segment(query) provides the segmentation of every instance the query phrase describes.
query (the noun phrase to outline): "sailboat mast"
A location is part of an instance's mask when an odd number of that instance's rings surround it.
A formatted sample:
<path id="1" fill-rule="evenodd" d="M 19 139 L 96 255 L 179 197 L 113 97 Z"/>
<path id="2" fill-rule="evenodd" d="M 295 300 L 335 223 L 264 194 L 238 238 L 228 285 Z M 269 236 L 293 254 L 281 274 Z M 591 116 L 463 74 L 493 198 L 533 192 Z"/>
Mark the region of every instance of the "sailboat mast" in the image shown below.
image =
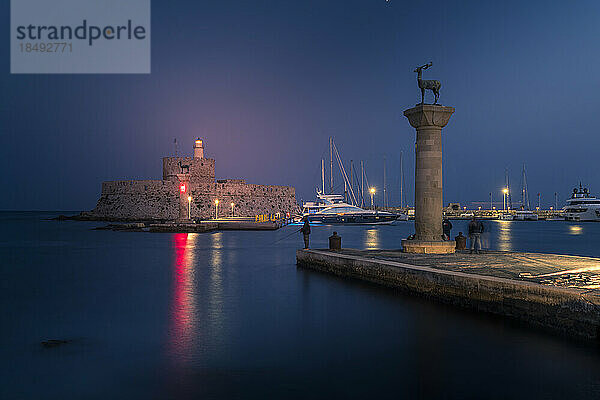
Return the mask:
<path id="1" fill-rule="evenodd" d="M 350 166 L 351 184 L 351 191 L 354 192 L 354 176 L 353 169 L 353 160 L 350 160 Z M 354 203 L 353 205 L 355 205 Z"/>
<path id="2" fill-rule="evenodd" d="M 330 194 L 333 194 L 333 139 L 332 137 L 328 138 L 330 139 Z"/>
<path id="3" fill-rule="evenodd" d="M 325 194 L 325 172 L 324 159 L 322 159 L 321 162 L 321 169 L 322 187 L 322 194 Z"/>
<path id="4" fill-rule="evenodd" d="M 505 175 L 506 187 L 508 190 L 508 208 L 510 209 L 514 208 L 512 206 L 512 192 L 510 188 L 508 169 L 509 168 L 505 168 Z"/>
<path id="5" fill-rule="evenodd" d="M 523 182 L 522 193 L 522 205 L 524 209 L 529 210 L 530 210 L 530 203 L 528 193 L 527 179 L 526 177 L 525 164 L 523 164 L 523 169 L 522 174 L 523 174 L 522 178 Z"/>
<path id="6" fill-rule="evenodd" d="M 386 158 L 384 155 L 383 160 L 383 207 L 386 208 L 387 206 L 387 197 L 386 178 Z"/>
<path id="7" fill-rule="evenodd" d="M 364 164 L 362 160 L 360 161 L 361 169 L 361 208 L 364 207 Z"/>

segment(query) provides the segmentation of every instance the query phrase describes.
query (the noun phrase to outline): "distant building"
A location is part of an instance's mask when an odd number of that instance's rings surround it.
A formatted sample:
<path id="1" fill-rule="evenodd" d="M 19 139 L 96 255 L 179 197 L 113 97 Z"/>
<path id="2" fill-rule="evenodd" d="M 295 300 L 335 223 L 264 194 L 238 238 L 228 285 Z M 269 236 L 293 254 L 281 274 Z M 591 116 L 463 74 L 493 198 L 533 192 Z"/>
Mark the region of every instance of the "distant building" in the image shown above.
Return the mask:
<path id="1" fill-rule="evenodd" d="M 190 218 L 213 219 L 217 210 L 219 217 L 240 216 L 254 216 L 260 214 L 285 214 L 297 212 L 298 208 L 295 196 L 295 188 L 290 186 L 262 185 L 248 184 L 242 179 L 231 179 L 215 180 L 215 159 L 204 158 L 204 142 L 199 137 L 194 144 L 194 157 L 163 157 L 163 180 L 141 180 L 107 181 L 102 183 L 102 192 L 95 208 L 86 215 L 95 219 L 117 220 L 166 220 L 187 219 L 189 206 Z"/>

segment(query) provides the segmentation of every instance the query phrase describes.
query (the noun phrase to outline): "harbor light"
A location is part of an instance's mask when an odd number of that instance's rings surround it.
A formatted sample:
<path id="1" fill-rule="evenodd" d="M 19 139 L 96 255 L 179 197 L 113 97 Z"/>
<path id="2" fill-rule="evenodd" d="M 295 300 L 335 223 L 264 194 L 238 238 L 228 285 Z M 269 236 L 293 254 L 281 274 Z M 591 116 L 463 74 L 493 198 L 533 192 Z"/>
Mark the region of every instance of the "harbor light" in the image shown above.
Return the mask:
<path id="1" fill-rule="evenodd" d="M 191 203 L 192 197 L 190 196 L 188 196 L 188 219 L 191 219 Z"/>
<path id="2" fill-rule="evenodd" d="M 234 210 L 235 204 L 236 203 L 232 202 L 229 204 L 231 205 L 231 209 L 232 217 L 234 217 Z"/>
<path id="3" fill-rule="evenodd" d="M 508 188 L 504 187 L 502 191 L 503 193 L 503 211 L 506 211 L 506 199 L 509 192 Z"/>
<path id="4" fill-rule="evenodd" d="M 374 197 L 375 191 L 376 191 L 374 187 L 371 187 L 369 190 L 371 197 L 371 207 L 373 210 L 374 206 Z"/>
<path id="5" fill-rule="evenodd" d="M 219 218 L 218 217 L 218 209 L 219 201 L 217 198 L 215 201 L 215 219 Z"/>

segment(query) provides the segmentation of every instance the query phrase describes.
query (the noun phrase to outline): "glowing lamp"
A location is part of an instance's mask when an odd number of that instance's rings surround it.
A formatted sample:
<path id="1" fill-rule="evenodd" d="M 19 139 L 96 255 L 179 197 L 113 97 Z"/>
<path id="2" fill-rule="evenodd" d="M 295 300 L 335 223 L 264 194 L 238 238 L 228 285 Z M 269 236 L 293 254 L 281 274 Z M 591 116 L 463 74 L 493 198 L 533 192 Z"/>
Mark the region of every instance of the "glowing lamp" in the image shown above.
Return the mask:
<path id="1" fill-rule="evenodd" d="M 185 193 L 187 188 L 186 189 L 186 185 L 185 183 L 181 183 L 180 186 L 180 191 L 181 193 Z"/>

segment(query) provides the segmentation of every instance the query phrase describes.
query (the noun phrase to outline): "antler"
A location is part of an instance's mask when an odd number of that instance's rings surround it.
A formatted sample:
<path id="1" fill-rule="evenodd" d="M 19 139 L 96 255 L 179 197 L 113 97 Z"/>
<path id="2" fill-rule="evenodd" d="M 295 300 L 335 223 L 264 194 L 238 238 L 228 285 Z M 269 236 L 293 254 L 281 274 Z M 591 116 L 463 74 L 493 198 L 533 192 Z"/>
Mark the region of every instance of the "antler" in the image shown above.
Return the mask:
<path id="1" fill-rule="evenodd" d="M 416 68 L 415 71 L 425 69 L 427 69 L 432 66 L 432 62 L 429 62 L 429 63 Z"/>

